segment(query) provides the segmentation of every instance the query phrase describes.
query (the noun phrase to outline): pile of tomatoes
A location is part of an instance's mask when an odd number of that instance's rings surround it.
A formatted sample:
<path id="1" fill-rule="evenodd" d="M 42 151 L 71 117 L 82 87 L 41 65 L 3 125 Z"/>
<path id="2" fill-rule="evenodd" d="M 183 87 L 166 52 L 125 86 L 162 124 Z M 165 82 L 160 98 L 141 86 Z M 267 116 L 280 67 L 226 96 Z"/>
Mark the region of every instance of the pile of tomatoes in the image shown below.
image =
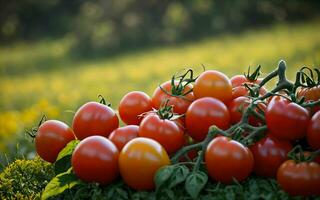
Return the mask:
<path id="1" fill-rule="evenodd" d="M 151 190 L 155 188 L 154 177 L 158 170 L 163 167 L 179 163 L 193 163 L 204 166 L 212 181 L 218 181 L 227 184 L 236 181 L 240 182 L 253 173 L 259 176 L 276 178 L 282 189 L 292 195 L 320 195 L 320 164 L 319 160 L 320 138 L 320 113 L 319 109 L 320 89 L 319 81 L 310 87 L 302 86 L 292 89 L 292 84 L 279 81 L 278 86 L 269 93 L 264 86 L 265 82 L 274 77 L 270 73 L 267 79 L 257 78 L 259 68 L 253 75 L 236 75 L 230 79 L 224 74 L 215 70 L 206 70 L 197 77 L 193 78 L 193 72 L 189 70 L 184 74 L 173 78 L 157 87 L 151 97 L 140 91 L 134 91 L 124 95 L 119 104 L 118 115 L 102 97 L 101 102 L 88 102 L 81 106 L 75 113 L 71 128 L 63 122 L 56 120 L 47 120 L 39 126 L 35 140 L 36 151 L 41 158 L 49 162 L 54 163 L 62 149 L 70 142 L 74 140 L 81 140 L 72 153 L 71 163 L 73 171 L 77 177 L 86 182 L 94 182 L 104 185 L 110 184 L 120 176 L 128 186 L 136 190 Z M 119 119 L 126 125 L 119 127 Z M 194 170 L 200 170 L 198 165 Z M 210 131 L 215 133 L 210 136 Z"/>

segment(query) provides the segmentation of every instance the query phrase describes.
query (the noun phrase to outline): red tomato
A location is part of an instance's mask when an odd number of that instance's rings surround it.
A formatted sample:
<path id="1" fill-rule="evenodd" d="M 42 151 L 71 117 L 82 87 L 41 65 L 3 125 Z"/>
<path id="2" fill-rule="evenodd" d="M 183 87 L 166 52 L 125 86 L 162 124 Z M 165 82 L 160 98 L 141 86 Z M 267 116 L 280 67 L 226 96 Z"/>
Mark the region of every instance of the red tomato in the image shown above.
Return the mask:
<path id="1" fill-rule="evenodd" d="M 251 151 L 240 143 L 236 141 L 223 136 L 220 136 L 213 139 L 209 144 L 205 153 L 205 161 L 206 167 L 211 178 L 217 181 L 227 184 L 232 183 L 234 178 L 239 182 L 243 180 L 248 177 L 252 170 L 253 169 L 254 161 Z"/>
<path id="2" fill-rule="evenodd" d="M 87 137 L 95 135 L 100 135 L 106 137 L 108 137 L 111 132 L 116 129 L 119 125 L 119 121 L 117 116 L 113 109 L 107 106 L 100 103 L 94 102 L 88 102 L 79 108 L 74 117 L 73 122 L 73 129 L 75 134 L 77 138 L 81 140 Z"/>
<path id="3" fill-rule="evenodd" d="M 152 104 L 151 100 L 149 96 L 143 92 L 138 91 L 134 91 L 125 95 L 121 100 L 118 108 L 120 117 L 123 122 L 129 125 L 139 125 L 142 119 L 140 116 L 142 114 L 152 110 Z"/>
<path id="4" fill-rule="evenodd" d="M 157 170 L 162 167 L 171 164 L 167 153 L 163 147 L 159 143 L 154 140 L 146 138 L 140 137 L 141 138 L 136 138 L 128 142 L 124 147 L 120 153 L 119 162 L 119 167 L 121 175 L 125 183 L 134 189 L 139 190 L 151 190 L 155 188 L 154 179 Z"/>
<path id="5" fill-rule="evenodd" d="M 229 128 L 230 124 L 230 119 L 229 112 L 227 108 L 224 103 L 217 99 L 209 97 L 199 99 L 195 100 L 189 107 L 186 113 L 186 126 L 188 133 L 194 140 L 198 141 L 202 141 L 206 137 L 208 130 L 211 125 L 215 125 L 220 128 L 225 130 L 225 129 Z"/>
<path id="6" fill-rule="evenodd" d="M 246 76 L 242 75 L 236 75 L 234 76 L 230 79 L 233 89 L 235 87 L 237 87 L 243 85 L 245 83 L 251 83 L 258 84 L 263 80 L 260 78 L 254 81 L 251 81 L 246 78 Z"/>
<path id="7" fill-rule="evenodd" d="M 249 96 L 250 94 L 249 90 L 244 86 L 236 86 L 238 87 L 234 87 L 232 90 L 232 99 L 234 99 L 241 96 Z M 259 90 L 259 95 L 262 96 L 266 94 L 267 92 L 267 90 L 263 87 L 262 86 Z"/>
<path id="8" fill-rule="evenodd" d="M 297 92 L 297 96 L 300 98 L 305 97 L 305 100 L 308 102 L 312 101 L 316 101 L 320 99 L 320 85 L 318 85 L 311 88 L 302 88 Z M 314 113 L 320 110 L 320 106 L 316 106 L 312 108 Z"/>
<path id="9" fill-rule="evenodd" d="M 292 148 L 292 146 L 289 141 L 281 140 L 268 136 L 264 138 L 256 143 L 252 146 L 250 148 L 254 158 L 254 171 L 257 175 L 261 176 L 270 177 L 276 177 L 277 171 L 279 167 L 283 162 L 287 160 L 287 155 L 290 151 Z"/>
<path id="10" fill-rule="evenodd" d="M 72 155 L 72 166 L 75 173 L 81 180 L 88 182 L 96 182 L 104 185 L 110 183 L 117 178 L 119 173 L 118 164 L 119 152 L 116 146 L 108 139 L 104 137 L 100 136 L 90 136 L 81 141 L 77 146 L 74 151 Z"/>
<path id="11" fill-rule="evenodd" d="M 156 114 L 148 114 L 142 121 L 139 128 L 139 136 L 141 137 L 145 137 L 153 139 L 160 143 L 166 150 L 169 154 L 171 154 L 175 152 L 181 148 L 184 144 L 185 140 L 184 136 L 184 132 L 182 128 L 180 126 L 180 122 L 177 122 L 166 119 L 162 119 Z"/>
<path id="12" fill-rule="evenodd" d="M 320 111 L 317 111 L 312 117 L 310 121 L 308 126 L 307 137 L 308 144 L 315 150 L 320 149 Z"/>
<path id="13" fill-rule="evenodd" d="M 228 107 L 232 123 L 235 124 L 239 122 L 240 122 L 243 113 L 250 104 L 253 101 L 249 98 L 244 96 L 241 96 L 231 101 Z M 249 124 L 256 126 L 260 125 L 262 123 L 261 120 L 260 120 L 255 117 L 251 115 L 249 118 Z M 265 111 L 266 109 L 266 105 L 262 103 L 259 103 L 258 106 L 262 111 Z M 255 111 L 259 112 L 259 108 L 255 108 Z"/>
<path id="14" fill-rule="evenodd" d="M 39 127 L 38 132 L 35 138 L 35 143 L 36 151 L 41 158 L 47 161 L 52 163 L 55 162 L 58 155 L 61 150 L 71 141 L 75 139 L 74 133 L 73 132 L 71 128 L 63 122 L 55 120 L 50 120 L 46 121 Z"/>
<path id="15" fill-rule="evenodd" d="M 306 196 L 315 195 L 320 195 L 320 164 L 313 162 L 303 162 L 297 163 L 292 160 L 286 160 L 279 168 L 277 174 L 277 180 L 281 188 L 288 193 L 293 196 L 298 195 Z"/>
<path id="16" fill-rule="evenodd" d="M 273 136 L 279 139 L 293 140 L 302 138 L 306 135 L 307 129 L 308 124 L 310 117 L 308 110 L 295 103 L 291 102 L 285 98 L 278 96 L 274 96 L 271 100 L 269 104 L 265 113 L 267 126 Z"/>
<path id="17" fill-rule="evenodd" d="M 166 83 L 161 84 L 161 87 L 170 94 L 175 95 L 177 96 L 172 96 L 167 94 L 159 87 L 157 87 L 153 94 L 152 100 L 152 104 L 154 108 L 159 109 L 162 103 L 167 99 L 169 99 L 168 106 L 172 105 L 173 107 L 173 112 L 179 114 L 184 114 L 189 106 L 192 102 L 194 100 L 194 96 L 192 92 L 184 96 L 180 96 L 192 89 L 192 86 L 188 85 L 181 91 L 179 92 L 173 91 L 171 84 L 171 81 L 164 82 Z M 175 84 L 177 87 L 178 83 L 176 80 Z"/>
<path id="18" fill-rule="evenodd" d="M 109 139 L 116 145 L 119 151 L 123 148 L 126 143 L 135 138 L 138 137 L 139 127 L 140 126 L 132 125 L 129 125 L 115 129 L 109 136 Z"/>
<path id="19" fill-rule="evenodd" d="M 218 99 L 227 104 L 232 100 L 232 86 L 230 81 L 226 75 L 220 72 L 213 70 L 209 70 L 204 72 L 199 76 L 195 82 L 193 90 L 195 98 L 198 99 L 204 97 L 213 97 Z"/>

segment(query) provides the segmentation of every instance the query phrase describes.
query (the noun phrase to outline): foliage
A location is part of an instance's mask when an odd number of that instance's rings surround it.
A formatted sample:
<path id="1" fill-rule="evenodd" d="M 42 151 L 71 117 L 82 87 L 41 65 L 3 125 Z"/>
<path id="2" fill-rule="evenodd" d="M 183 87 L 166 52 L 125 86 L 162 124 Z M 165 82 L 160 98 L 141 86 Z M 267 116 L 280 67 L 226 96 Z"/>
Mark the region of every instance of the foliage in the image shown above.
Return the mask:
<path id="1" fill-rule="evenodd" d="M 17 160 L 8 166 L 0 175 L 0 199 L 39 199 L 42 191 L 49 181 L 53 178 L 54 174 L 53 166 L 50 164 L 41 160 L 38 156 L 33 160 Z"/>

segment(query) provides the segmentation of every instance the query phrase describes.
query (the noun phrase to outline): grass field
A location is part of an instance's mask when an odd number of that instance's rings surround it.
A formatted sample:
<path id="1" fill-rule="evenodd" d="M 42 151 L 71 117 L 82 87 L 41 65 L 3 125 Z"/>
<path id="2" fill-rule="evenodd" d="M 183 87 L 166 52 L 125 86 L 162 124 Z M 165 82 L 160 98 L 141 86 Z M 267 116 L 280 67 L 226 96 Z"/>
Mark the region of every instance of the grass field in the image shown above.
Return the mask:
<path id="1" fill-rule="evenodd" d="M 78 60 L 67 55 L 71 42 L 68 38 L 52 41 L 43 41 L 31 44 L 21 43 L 8 47 L 0 47 L 0 152 L 7 152 L 8 145 L 14 143 L 16 135 L 22 136 L 25 129 L 35 125 L 42 114 L 47 114 L 49 118 L 56 118 L 70 122 L 74 111 L 82 104 L 88 101 L 96 100 L 99 93 L 112 103 L 112 107 L 117 108 L 117 104 L 123 95 L 132 90 L 142 90 L 151 95 L 155 87 L 160 83 L 170 78 L 175 72 L 185 68 L 192 67 L 199 73 L 202 69 L 202 63 L 208 69 L 217 69 L 222 71 L 230 77 L 235 74 L 243 73 L 249 65 L 254 66 L 261 64 L 264 74 L 274 69 L 280 59 L 286 60 L 288 65 L 288 77 L 293 79 L 295 71 L 303 65 L 319 67 L 320 59 L 320 20 L 310 22 L 291 25 L 284 24 L 256 30 L 245 31 L 239 34 L 228 34 L 195 42 L 186 43 L 170 47 L 151 48 L 121 55 L 91 60 Z"/>

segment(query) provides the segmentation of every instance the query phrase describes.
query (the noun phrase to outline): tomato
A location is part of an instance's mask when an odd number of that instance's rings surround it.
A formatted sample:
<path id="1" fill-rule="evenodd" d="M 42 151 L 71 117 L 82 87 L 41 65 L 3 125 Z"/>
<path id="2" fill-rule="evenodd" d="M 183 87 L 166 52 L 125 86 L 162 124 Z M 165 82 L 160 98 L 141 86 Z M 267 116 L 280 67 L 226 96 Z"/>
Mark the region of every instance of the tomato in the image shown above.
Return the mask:
<path id="1" fill-rule="evenodd" d="M 293 196 L 298 195 L 306 196 L 315 195 L 320 195 L 320 164 L 313 162 L 303 162 L 297 163 L 293 160 L 286 160 L 279 168 L 277 174 L 277 180 L 281 188 L 288 193 Z"/>
<path id="2" fill-rule="evenodd" d="M 139 125 L 142 119 L 140 115 L 147 112 L 152 110 L 152 104 L 151 100 L 149 96 L 143 92 L 137 91 L 132 91 L 134 92 L 130 92 L 124 96 L 121 100 L 118 108 L 120 117 L 123 122 L 129 125 Z"/>
<path id="3" fill-rule="evenodd" d="M 307 137 L 308 144 L 315 150 L 320 149 L 320 111 L 317 111 L 312 117 L 310 121 L 308 126 Z"/>
<path id="4" fill-rule="evenodd" d="M 186 126 L 188 133 L 194 140 L 198 141 L 202 141 L 206 137 L 208 130 L 211 125 L 215 125 L 221 129 L 225 129 L 229 128 L 230 124 L 230 117 L 229 112 L 227 108 L 224 103 L 217 99 L 209 97 L 199 99 L 195 100 L 189 107 L 186 113 L 186 119 L 185 117 Z"/>
<path id="5" fill-rule="evenodd" d="M 249 98 L 244 96 L 241 96 L 231 101 L 228 107 L 232 123 L 235 124 L 239 122 L 240 122 L 243 113 L 250 104 L 253 101 Z M 254 125 L 252 126 L 257 126 L 262 123 L 262 121 L 251 115 L 248 120 L 249 120 L 249 124 Z M 255 111 L 260 112 L 259 107 L 262 111 L 265 111 L 266 109 L 266 105 L 262 103 L 258 103 L 257 107 L 258 106 L 259 108 L 257 108 L 256 106 Z"/>
<path id="6" fill-rule="evenodd" d="M 139 137 L 141 138 L 136 138 L 128 142 L 124 147 L 120 153 L 119 160 L 119 165 L 120 173 L 125 183 L 134 189 L 139 190 L 151 190 L 155 188 L 154 179 L 157 170 L 162 167 L 171 164 L 167 153 L 163 147 L 159 143 L 154 140 L 147 138 Z"/>
<path id="7" fill-rule="evenodd" d="M 88 182 L 96 182 L 105 185 L 110 183 L 117 178 L 119 173 L 118 164 L 119 152 L 116 146 L 108 139 L 104 137 L 100 136 L 90 136 L 81 141 L 77 146 L 73 152 L 71 161 L 73 169 L 76 175 L 82 180 Z"/>
<path id="8" fill-rule="evenodd" d="M 217 181 L 227 184 L 232 183 L 234 178 L 239 182 L 243 180 L 248 177 L 252 170 L 253 169 L 254 161 L 251 151 L 240 143 L 236 141 L 223 136 L 218 136 L 212 140 L 209 144 L 205 153 L 205 161 L 206 167 L 211 178 Z"/>
<path id="9" fill-rule="evenodd" d="M 309 88 L 304 87 L 297 91 L 297 97 L 301 98 L 304 97 L 307 102 L 314 101 L 316 101 L 320 99 L 320 85 L 319 85 Z M 314 113 L 320 110 L 320 106 L 316 106 L 312 108 Z"/>
<path id="10" fill-rule="evenodd" d="M 115 129 L 109 136 L 109 139 L 116 145 L 119 151 L 123 148 L 126 143 L 135 138 L 138 137 L 139 127 L 140 126 L 132 125 L 129 125 Z"/>
<path id="11" fill-rule="evenodd" d="M 119 120 L 116 114 L 113 109 L 107 106 L 100 103 L 94 102 L 88 102 L 79 108 L 75 115 L 73 119 L 73 129 L 75 134 L 77 138 L 81 140 L 87 137 L 94 135 L 100 135 L 106 137 L 108 137 L 111 132 L 116 129 L 119 125 Z"/>
<path id="12" fill-rule="evenodd" d="M 184 144 L 185 140 L 184 136 L 184 132 L 182 128 L 180 126 L 180 122 L 177 122 L 166 119 L 162 119 L 156 114 L 148 114 L 142 121 L 139 128 L 139 136 L 141 137 L 145 137 L 153 139 L 160 143 L 166 150 L 169 154 L 171 154 L 175 152 L 181 148 Z"/>
<path id="13" fill-rule="evenodd" d="M 152 104 L 154 108 L 159 109 L 162 103 L 167 99 L 169 99 L 168 106 L 172 105 L 173 107 L 173 112 L 179 114 L 184 114 L 189 106 L 192 102 L 194 100 L 194 96 L 192 92 L 184 96 L 181 96 L 185 93 L 193 89 L 191 85 L 187 85 L 182 91 L 176 91 L 172 88 L 171 81 L 164 82 L 166 83 L 161 84 L 161 87 L 171 95 L 166 94 L 160 87 L 157 87 L 153 94 L 152 99 Z M 177 87 L 178 83 L 176 80 L 175 84 Z"/>
<path id="14" fill-rule="evenodd" d="M 232 99 L 234 99 L 241 96 L 249 96 L 250 94 L 249 89 L 244 86 L 237 86 L 232 89 Z M 263 87 L 262 86 L 259 90 L 259 95 L 262 96 L 266 94 L 267 92 L 267 90 Z"/>
<path id="15" fill-rule="evenodd" d="M 287 155 L 290 151 L 292 148 L 292 146 L 289 141 L 283 140 L 279 140 L 275 138 L 268 136 L 267 137 L 262 139 L 249 148 L 250 149 L 253 155 L 254 159 L 254 171 L 257 175 L 261 176 L 270 177 L 276 177 L 277 171 L 279 167 L 283 162 L 287 160 Z"/>
<path id="16" fill-rule="evenodd" d="M 209 70 L 204 72 L 199 76 L 195 82 L 193 90 L 194 95 L 196 99 L 198 99 L 204 97 L 212 97 L 216 98 L 220 100 L 226 104 L 230 102 L 232 98 L 232 86 L 230 81 L 228 77 L 224 74 L 220 72 L 213 70 Z"/>
<path id="17" fill-rule="evenodd" d="M 75 139 L 74 133 L 73 132 L 71 128 L 63 122 L 55 120 L 48 120 L 43 123 L 39 128 L 37 134 L 35 138 L 35 146 L 37 154 L 43 159 L 47 161 L 52 163 L 55 162 L 58 155 L 61 150 L 71 141 Z"/>
<path id="18" fill-rule="evenodd" d="M 245 83 L 249 83 L 258 84 L 263 80 L 260 78 L 256 80 L 252 81 L 246 78 L 246 76 L 242 75 L 236 75 L 234 76 L 230 79 L 233 89 L 235 87 L 237 87 L 243 85 Z"/>
<path id="19" fill-rule="evenodd" d="M 299 105 L 284 98 L 279 96 L 274 96 L 271 100 L 268 105 L 265 113 L 266 121 L 267 126 L 273 136 L 279 139 L 293 140 L 302 138 L 306 135 L 308 123 L 309 121 L 310 115 L 307 109 L 304 108 Z"/>

